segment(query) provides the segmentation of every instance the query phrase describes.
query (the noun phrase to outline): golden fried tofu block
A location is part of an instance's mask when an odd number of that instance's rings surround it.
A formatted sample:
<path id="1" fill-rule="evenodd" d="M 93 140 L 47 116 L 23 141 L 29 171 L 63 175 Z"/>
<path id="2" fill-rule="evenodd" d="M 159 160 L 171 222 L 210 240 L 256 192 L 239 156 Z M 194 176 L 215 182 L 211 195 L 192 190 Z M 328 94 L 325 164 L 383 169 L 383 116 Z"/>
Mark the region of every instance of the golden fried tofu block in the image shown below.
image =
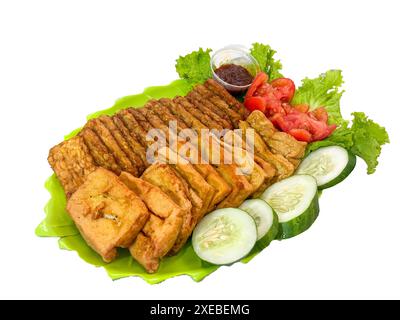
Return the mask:
<path id="1" fill-rule="evenodd" d="M 93 248 L 103 259 L 105 262 L 109 262 L 116 258 L 117 254 L 117 247 L 129 247 L 149 218 L 149 212 L 142 200 L 124 184 L 119 179 L 114 173 L 102 168 L 98 168 L 97 170 L 88 175 L 84 184 L 72 195 L 67 204 L 67 210 L 89 246 Z"/>
<path id="2" fill-rule="evenodd" d="M 240 169 L 234 164 L 222 164 L 215 167 L 218 172 L 230 186 L 232 191 L 223 201 L 218 204 L 217 208 L 221 208 L 238 207 L 250 196 L 253 191 L 253 187 L 244 175 L 238 175 L 237 173 Z"/>
<path id="3" fill-rule="evenodd" d="M 241 121 L 239 125 L 240 129 L 241 129 L 245 132 L 246 130 L 253 129 L 254 139 L 253 143 L 254 147 L 255 154 L 264 160 L 272 165 L 276 170 L 276 178 L 273 180 L 277 181 L 281 180 L 292 175 L 295 169 L 291 161 L 286 158 L 280 154 L 276 154 L 272 153 L 266 143 L 261 136 L 255 129 L 251 128 L 249 122 Z M 276 129 L 271 128 L 272 131 Z"/>
<path id="4" fill-rule="evenodd" d="M 159 266 L 160 261 L 172 248 L 176 241 L 181 229 L 182 223 L 182 218 L 183 210 L 165 193 L 158 187 L 140 178 L 136 178 L 129 173 L 123 172 L 119 178 L 142 199 L 150 211 L 151 215 L 149 220 L 144 227 L 141 233 L 131 246 L 130 251 L 133 257 L 150 273 L 156 272 Z"/>
<path id="5" fill-rule="evenodd" d="M 307 143 L 298 141 L 293 137 L 287 133 L 278 131 L 267 117 L 260 111 L 257 110 L 252 112 L 246 120 L 250 125 L 252 127 L 260 134 L 262 138 L 272 150 L 275 153 L 280 154 L 286 158 L 301 159 L 304 155 Z"/>
<path id="6" fill-rule="evenodd" d="M 191 190 L 187 184 L 170 165 L 163 163 L 155 163 L 143 173 L 142 178 L 143 179 L 157 186 L 162 190 L 177 204 L 178 204 L 183 211 L 183 221 L 181 230 L 175 243 L 169 254 L 174 254 L 178 252 L 190 236 L 196 224 L 196 222 L 201 212 L 200 212 L 203 205 L 201 199 Z"/>
<path id="7" fill-rule="evenodd" d="M 77 190 L 84 181 L 87 175 L 94 171 L 96 168 L 96 164 L 82 138 L 78 136 L 76 136 L 52 148 L 49 153 L 48 161 L 55 172 L 68 198 Z"/>
<path id="8" fill-rule="evenodd" d="M 204 164 L 198 163 L 200 164 L 193 164 L 194 168 L 200 173 L 207 182 L 209 184 L 214 188 L 215 192 L 214 196 L 211 201 L 209 207 L 208 211 L 212 211 L 223 199 L 229 195 L 232 190 L 230 186 L 221 176 L 214 167 L 208 164 Z"/>

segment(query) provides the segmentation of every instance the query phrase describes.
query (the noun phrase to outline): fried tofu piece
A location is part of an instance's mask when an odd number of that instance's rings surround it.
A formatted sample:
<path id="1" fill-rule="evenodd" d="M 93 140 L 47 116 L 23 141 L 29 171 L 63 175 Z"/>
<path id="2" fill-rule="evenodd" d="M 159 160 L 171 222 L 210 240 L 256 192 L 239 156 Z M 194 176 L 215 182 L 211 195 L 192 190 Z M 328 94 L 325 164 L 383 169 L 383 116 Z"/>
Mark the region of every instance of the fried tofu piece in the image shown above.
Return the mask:
<path id="1" fill-rule="evenodd" d="M 117 247 L 129 247 L 149 218 L 149 213 L 145 205 L 139 197 L 119 180 L 117 176 L 111 172 L 102 168 L 98 168 L 97 170 L 89 174 L 84 184 L 72 195 L 67 204 L 67 210 L 88 245 L 100 255 L 105 262 L 109 262 L 117 257 Z"/>
<path id="2" fill-rule="evenodd" d="M 95 162 L 82 138 L 80 136 L 76 136 L 52 148 L 49 153 L 48 161 L 55 172 L 67 196 L 67 198 L 75 192 L 84 181 L 87 175 L 94 171 L 96 168 Z"/>
<path id="3" fill-rule="evenodd" d="M 216 167 L 216 169 L 218 172 L 230 186 L 232 191 L 223 201 L 218 204 L 217 208 L 221 208 L 236 207 L 240 206 L 251 194 L 253 190 L 253 187 L 244 175 L 238 175 L 238 170 L 240 170 L 236 165 L 232 164 L 222 164 Z"/>
<path id="4" fill-rule="evenodd" d="M 181 208 L 165 193 L 158 187 L 142 179 L 134 177 L 128 173 L 122 172 L 120 178 L 129 188 L 139 195 L 150 211 L 151 215 L 149 220 L 144 227 L 141 233 L 136 240 L 130 247 L 130 254 L 150 273 L 156 272 L 159 266 L 160 261 L 172 248 L 176 241 L 181 229 L 183 219 L 182 218 L 183 213 Z"/>
<path id="5" fill-rule="evenodd" d="M 217 205 L 231 193 L 232 189 L 228 183 L 224 180 L 214 167 L 209 164 L 204 164 L 198 163 L 200 164 L 193 164 L 194 168 L 202 175 L 205 180 L 210 185 L 214 188 L 215 193 L 210 203 L 208 211 L 212 211 Z"/>
<path id="6" fill-rule="evenodd" d="M 190 191 L 188 186 L 181 177 L 179 177 L 169 164 L 162 163 L 155 163 L 143 173 L 142 178 L 143 179 L 157 186 L 167 194 L 183 211 L 183 221 L 181 230 L 175 243 L 169 254 L 174 254 L 178 252 L 190 236 L 196 223 L 197 216 L 199 215 L 202 204 L 201 200 Z"/>
<path id="7" fill-rule="evenodd" d="M 250 125 L 253 128 L 258 132 L 264 141 L 272 150 L 275 154 L 280 154 L 286 158 L 300 159 L 304 156 L 307 143 L 298 141 L 290 135 L 284 132 L 280 132 L 276 130 L 276 129 L 269 119 L 260 111 L 257 110 L 252 112 L 246 120 Z"/>
<path id="8" fill-rule="evenodd" d="M 239 125 L 240 129 L 242 129 L 243 133 L 250 129 L 253 130 L 253 134 L 254 140 L 249 143 L 253 144 L 255 154 L 259 157 L 273 166 L 276 169 L 275 178 L 273 181 L 278 181 L 283 179 L 292 175 L 295 169 L 292 163 L 280 154 L 276 154 L 272 153 L 267 145 L 256 130 L 250 127 L 250 124 L 245 121 L 241 121 Z"/>

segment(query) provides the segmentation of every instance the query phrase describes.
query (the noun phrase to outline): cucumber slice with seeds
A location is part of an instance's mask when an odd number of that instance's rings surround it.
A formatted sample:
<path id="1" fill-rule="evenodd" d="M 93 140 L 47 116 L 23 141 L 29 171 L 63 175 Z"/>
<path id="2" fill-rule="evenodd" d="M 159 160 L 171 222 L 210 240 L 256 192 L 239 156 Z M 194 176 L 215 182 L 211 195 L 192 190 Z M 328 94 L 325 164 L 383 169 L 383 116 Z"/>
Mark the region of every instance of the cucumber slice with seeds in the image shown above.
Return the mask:
<path id="1" fill-rule="evenodd" d="M 318 188 L 322 190 L 333 186 L 344 180 L 353 170 L 356 164 L 356 157 L 345 149 L 338 146 L 330 146 L 321 148 L 309 154 L 300 164 L 296 172 L 298 174 L 307 174 L 313 176 L 317 181 Z"/>
<path id="2" fill-rule="evenodd" d="M 278 217 L 274 211 L 264 200 L 258 199 L 251 199 L 246 201 L 238 208 L 248 213 L 255 221 L 257 228 L 257 243 L 258 247 L 264 248 L 268 246 L 276 237 L 278 233 L 279 229 L 279 224 Z"/>
<path id="3" fill-rule="evenodd" d="M 280 225 L 280 229 L 277 238 L 281 239 L 285 239 L 293 237 L 307 230 L 314 222 L 318 216 L 319 212 L 317 185 L 315 178 L 308 175 L 296 175 L 276 183 L 268 188 L 260 197 L 269 204 L 278 215 Z"/>
<path id="4" fill-rule="evenodd" d="M 256 225 L 253 218 L 243 211 L 235 208 L 226 208 L 213 211 L 203 218 L 194 230 L 192 238 L 192 244 L 195 252 L 201 259 L 213 264 L 219 265 L 230 264 L 235 262 L 243 258 L 251 251 L 255 244 L 257 239 L 257 232 Z"/>

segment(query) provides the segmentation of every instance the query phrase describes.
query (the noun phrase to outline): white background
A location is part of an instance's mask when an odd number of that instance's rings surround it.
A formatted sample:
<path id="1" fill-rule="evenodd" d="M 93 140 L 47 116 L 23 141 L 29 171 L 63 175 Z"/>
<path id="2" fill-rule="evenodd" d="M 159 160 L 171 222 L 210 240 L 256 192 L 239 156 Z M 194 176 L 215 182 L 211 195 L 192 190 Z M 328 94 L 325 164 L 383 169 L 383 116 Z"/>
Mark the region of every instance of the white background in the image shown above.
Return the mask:
<path id="1" fill-rule="evenodd" d="M 400 55 L 398 33 L 399 29 L 399 1 L 158 1 L 50 1 L 0 1 L 0 128 L 1 132 L 0 181 L 0 298 L 17 298 L 238 299 L 323 298 L 400 298 L 400 274 L 399 145 L 399 93 Z M 216 49 L 233 42 L 248 45 L 256 41 L 268 43 L 277 50 L 284 65 L 284 73 L 298 83 L 305 76 L 313 77 L 330 68 L 343 69 L 346 82 L 342 108 L 346 117 L 353 111 L 364 111 L 389 131 L 392 143 L 384 148 L 378 171 L 372 176 L 366 176 L 366 166 L 360 160 L 355 171 L 345 182 L 325 192 L 321 201 L 321 215 L 313 227 L 301 236 L 284 242 L 276 242 L 247 265 L 237 264 L 229 268 L 224 267 L 200 283 L 195 283 L 188 277 L 174 278 L 153 287 L 136 277 L 112 282 L 103 270 L 84 263 L 73 253 L 59 250 L 55 238 L 35 238 L 34 229 L 44 216 L 43 208 L 49 197 L 42 184 L 52 172 L 46 160 L 49 148 L 62 140 L 64 134 L 83 124 L 87 114 L 111 106 L 117 97 L 141 92 L 146 86 L 167 84 L 176 77 L 174 63 L 176 58 L 201 46 Z"/>

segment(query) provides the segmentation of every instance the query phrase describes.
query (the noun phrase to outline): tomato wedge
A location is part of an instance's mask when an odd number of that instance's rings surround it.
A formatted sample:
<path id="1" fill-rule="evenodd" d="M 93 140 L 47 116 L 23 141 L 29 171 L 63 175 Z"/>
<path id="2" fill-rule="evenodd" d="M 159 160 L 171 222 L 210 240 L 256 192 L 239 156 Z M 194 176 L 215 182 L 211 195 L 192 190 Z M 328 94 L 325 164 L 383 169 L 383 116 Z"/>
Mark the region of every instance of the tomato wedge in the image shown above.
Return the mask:
<path id="1" fill-rule="evenodd" d="M 250 97 L 245 99 L 244 104 L 246 108 L 250 111 L 259 110 L 265 113 L 267 104 L 266 100 L 262 97 L 258 96 L 253 96 L 255 97 Z"/>
<path id="2" fill-rule="evenodd" d="M 295 86 L 294 82 L 290 79 L 286 78 L 279 78 L 274 80 L 270 83 L 275 90 L 275 94 L 276 98 L 277 98 L 283 102 L 290 102 L 292 99 L 294 95 L 295 91 Z"/>
<path id="3" fill-rule="evenodd" d="M 293 106 L 293 108 L 300 112 L 305 113 L 307 113 L 309 110 L 309 105 L 307 104 L 301 104 Z"/>
<path id="4" fill-rule="evenodd" d="M 312 136 L 310 132 L 304 129 L 291 129 L 291 130 L 287 132 L 295 138 L 295 139 L 299 141 L 310 142 L 312 141 Z"/>
<path id="5" fill-rule="evenodd" d="M 262 72 L 261 72 L 257 74 L 246 94 L 245 99 L 249 98 L 254 96 L 257 89 L 262 85 L 268 81 L 268 76 L 266 73 Z"/>

